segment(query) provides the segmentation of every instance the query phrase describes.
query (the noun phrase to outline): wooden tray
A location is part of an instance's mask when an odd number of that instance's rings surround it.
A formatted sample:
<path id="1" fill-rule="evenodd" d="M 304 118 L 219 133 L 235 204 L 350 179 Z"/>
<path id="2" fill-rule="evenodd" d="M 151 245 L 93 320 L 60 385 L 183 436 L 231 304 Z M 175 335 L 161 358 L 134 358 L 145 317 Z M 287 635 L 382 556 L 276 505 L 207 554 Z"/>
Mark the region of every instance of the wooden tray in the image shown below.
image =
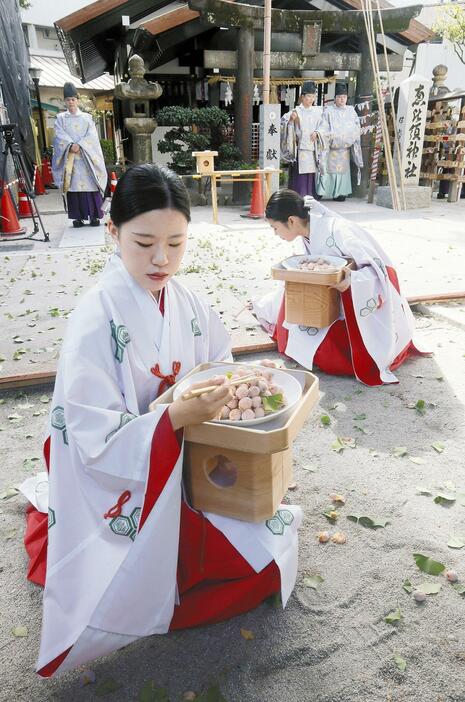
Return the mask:
<path id="1" fill-rule="evenodd" d="M 299 380 L 303 388 L 302 396 L 293 408 L 276 419 L 255 427 L 241 427 L 210 422 L 186 427 L 184 434 L 185 441 L 204 444 L 224 448 L 236 449 L 239 445 L 242 451 L 254 453 L 272 453 L 283 450 L 290 446 L 303 425 L 309 413 L 318 400 L 319 396 L 319 382 L 317 377 L 309 371 L 292 370 L 279 368 L 290 373 Z M 203 370 L 213 367 L 220 369 L 225 364 L 220 362 L 208 362 L 199 365 L 183 377 L 183 379 Z M 151 405 L 173 402 L 173 392 L 176 385 L 173 385 Z M 242 363 L 236 364 L 242 368 L 257 367 Z"/>
<path id="2" fill-rule="evenodd" d="M 273 279 L 285 280 L 285 320 L 289 323 L 301 325 L 306 327 L 323 328 L 329 326 L 339 317 L 341 308 L 340 293 L 330 286 L 341 281 L 344 275 L 343 269 L 333 273 L 317 273 L 310 271 L 287 270 L 280 263 L 273 266 L 271 270 Z M 348 260 L 347 268 L 354 268 L 354 261 Z"/>
<path id="3" fill-rule="evenodd" d="M 292 479 L 292 442 L 318 399 L 318 379 L 307 371 L 286 370 L 299 380 L 304 392 L 296 405 L 275 419 L 263 424 L 258 424 L 256 428 L 227 425 L 209 422 L 185 428 L 184 480 L 189 502 L 194 508 L 250 522 L 260 522 L 273 517 Z M 203 363 L 186 376 L 211 367 L 221 370 L 223 363 Z M 174 386 L 157 399 L 155 404 L 172 402 Z M 237 364 L 243 367 L 251 367 L 246 364 Z"/>

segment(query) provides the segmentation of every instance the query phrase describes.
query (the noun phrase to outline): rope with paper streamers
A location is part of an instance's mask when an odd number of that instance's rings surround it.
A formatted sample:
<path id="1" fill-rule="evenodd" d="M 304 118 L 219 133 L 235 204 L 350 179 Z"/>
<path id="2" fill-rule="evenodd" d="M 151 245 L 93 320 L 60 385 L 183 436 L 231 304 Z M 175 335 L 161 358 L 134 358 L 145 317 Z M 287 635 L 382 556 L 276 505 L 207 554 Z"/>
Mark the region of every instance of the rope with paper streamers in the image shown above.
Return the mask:
<path id="1" fill-rule="evenodd" d="M 292 77 L 288 78 L 271 79 L 269 84 L 279 86 L 298 86 L 309 80 L 309 78 Z M 236 83 L 236 77 L 230 76 L 216 75 L 207 76 L 208 83 L 212 85 L 218 82 L 232 83 Z M 316 84 L 321 84 L 336 83 L 336 76 L 330 76 L 332 77 L 318 78 L 312 78 L 311 80 Z M 263 84 L 263 78 L 257 78 L 252 79 L 255 84 Z"/>

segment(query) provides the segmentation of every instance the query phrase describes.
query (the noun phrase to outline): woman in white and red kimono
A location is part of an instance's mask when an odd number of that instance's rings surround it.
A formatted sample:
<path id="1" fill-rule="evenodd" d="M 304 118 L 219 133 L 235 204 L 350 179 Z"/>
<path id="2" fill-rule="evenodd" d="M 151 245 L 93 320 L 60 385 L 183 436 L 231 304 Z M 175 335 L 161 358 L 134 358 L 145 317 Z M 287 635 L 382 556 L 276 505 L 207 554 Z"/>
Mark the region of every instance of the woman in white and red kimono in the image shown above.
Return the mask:
<path id="1" fill-rule="evenodd" d="M 256 607 L 266 597 L 281 590 L 284 605 L 293 589 L 297 568 L 297 529 L 301 520 L 300 508 L 287 505 L 289 524 L 281 537 L 274 536 L 268 523 L 250 524 L 193 510 L 182 498 L 183 427 L 215 418 L 231 392 L 226 385 L 198 398 L 159 405 L 149 412 L 151 400 L 201 362 L 230 360 L 230 340 L 220 320 L 205 303 L 174 279 L 185 251 L 190 213 L 187 191 L 181 180 L 171 171 L 143 164 L 127 171 L 119 181 L 112 201 L 110 231 L 119 248 L 109 261 L 99 283 L 84 296 L 70 319 L 57 373 L 45 455 L 48 471 L 48 500 L 42 489 L 45 474 L 22 485 L 26 496 L 40 493 L 37 508 L 29 510 L 25 543 L 31 559 L 28 577 L 35 583 L 45 584 L 41 644 L 37 670 L 42 677 L 53 676 L 123 647 L 141 637 L 200 624 L 217 622 Z M 45 522 L 48 505 L 48 535 Z"/>
<path id="2" fill-rule="evenodd" d="M 278 345 L 278 349 L 308 369 L 314 366 L 329 374 L 354 376 L 366 385 L 374 386 L 398 381 L 393 372 L 411 355 L 420 354 L 413 343 L 414 319 L 406 299 L 401 295 L 397 274 L 388 257 L 373 237 L 362 228 L 338 215 L 311 198 L 304 198 L 290 190 L 281 190 L 272 195 L 266 206 L 266 218 L 278 236 L 290 242 L 301 236 L 306 254 L 347 257 L 355 260 L 356 270 L 344 269 L 344 280 L 333 286 L 341 292 L 341 306 L 339 318 L 330 326 L 321 329 L 286 323 L 284 316 L 284 295 L 281 288 L 259 300 L 252 301 L 252 308 L 256 316 Z"/>

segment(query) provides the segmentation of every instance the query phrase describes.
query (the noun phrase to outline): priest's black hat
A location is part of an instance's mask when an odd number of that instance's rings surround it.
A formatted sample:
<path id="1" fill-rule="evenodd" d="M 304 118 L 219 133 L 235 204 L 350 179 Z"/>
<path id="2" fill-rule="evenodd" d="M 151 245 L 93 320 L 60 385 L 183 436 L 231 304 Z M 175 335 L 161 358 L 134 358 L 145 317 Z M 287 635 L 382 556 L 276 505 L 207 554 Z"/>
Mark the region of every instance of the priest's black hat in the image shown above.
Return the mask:
<path id="1" fill-rule="evenodd" d="M 341 95 L 347 95 L 348 93 L 347 85 L 342 83 L 336 83 L 335 90 L 335 94 L 336 96 Z"/>
<path id="2" fill-rule="evenodd" d="M 67 81 L 64 85 L 64 99 L 78 96 L 76 89 L 73 83 Z"/>
<path id="3" fill-rule="evenodd" d="M 305 81 L 302 86 L 301 94 L 316 93 L 317 91 L 317 87 L 314 81 Z"/>

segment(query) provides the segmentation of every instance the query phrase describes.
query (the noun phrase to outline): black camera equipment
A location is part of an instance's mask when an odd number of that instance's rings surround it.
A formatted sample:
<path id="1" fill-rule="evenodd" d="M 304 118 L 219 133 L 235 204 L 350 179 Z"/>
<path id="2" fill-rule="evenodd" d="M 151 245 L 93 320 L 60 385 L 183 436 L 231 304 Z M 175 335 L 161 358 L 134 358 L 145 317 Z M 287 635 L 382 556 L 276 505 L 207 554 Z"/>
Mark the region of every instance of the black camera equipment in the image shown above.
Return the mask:
<path id="1" fill-rule="evenodd" d="M 4 148 L 2 152 L 3 158 L 3 166 L 0 178 L 0 200 L 3 195 L 5 186 L 6 170 L 8 157 L 10 154 L 16 176 L 29 204 L 34 227 L 32 235 L 27 237 L 23 236 L 16 238 L 35 240 L 33 235 L 39 231 L 39 222 L 43 235 L 43 242 L 49 242 L 49 234 L 45 229 L 35 199 L 36 198 L 33 186 L 25 163 L 20 144 L 15 140 L 15 134 L 16 124 L 12 123 L 8 124 L 0 125 L 0 132 L 4 141 Z M 9 237 L 9 241 L 15 239 Z"/>

